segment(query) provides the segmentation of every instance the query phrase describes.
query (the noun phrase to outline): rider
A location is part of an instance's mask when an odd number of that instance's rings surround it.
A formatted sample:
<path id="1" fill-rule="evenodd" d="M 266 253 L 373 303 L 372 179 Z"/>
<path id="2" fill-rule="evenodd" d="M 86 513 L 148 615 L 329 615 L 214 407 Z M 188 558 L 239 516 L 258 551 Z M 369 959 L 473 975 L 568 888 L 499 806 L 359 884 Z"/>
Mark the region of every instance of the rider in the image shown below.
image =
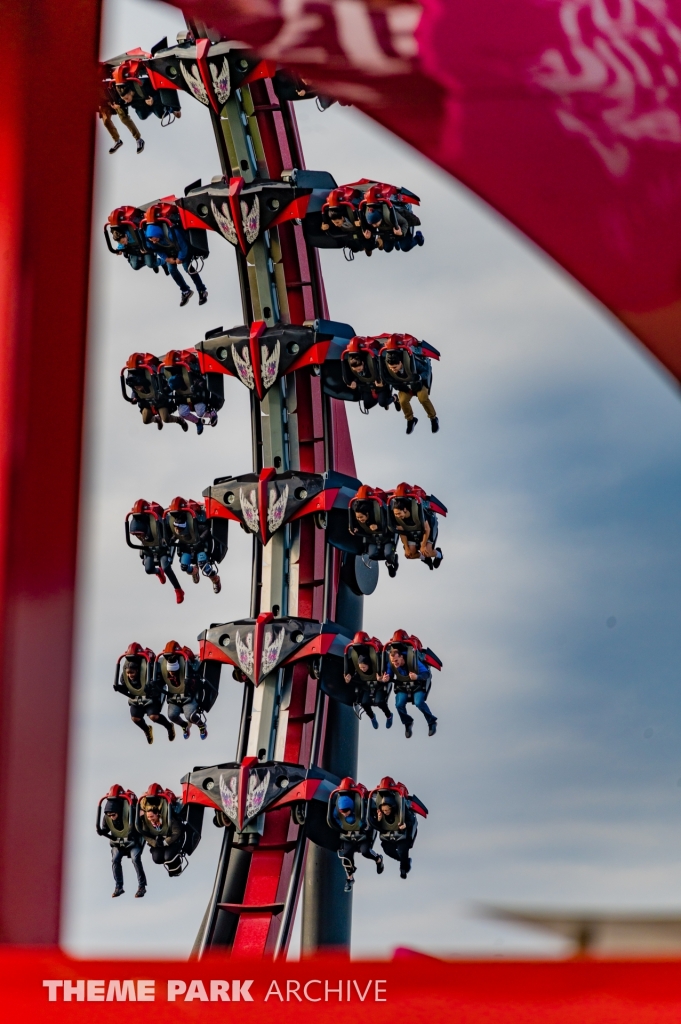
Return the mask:
<path id="1" fill-rule="evenodd" d="M 377 796 L 376 818 L 378 823 L 378 836 L 384 853 L 392 859 L 399 861 L 401 878 L 406 879 L 412 865 L 409 853 L 414 844 L 417 833 L 417 821 L 406 794 L 406 788 L 386 776 L 379 785 L 379 789 L 385 791 Z M 399 820 L 397 798 L 398 794 L 389 790 L 403 789 L 402 799 L 404 803 L 404 821 L 395 829 L 396 820 Z"/>
<path id="2" fill-rule="evenodd" d="M 143 837 L 150 848 L 153 862 L 157 864 L 163 864 L 171 878 L 182 873 L 182 860 L 181 853 L 184 836 L 184 829 L 173 808 L 175 801 L 174 795 L 167 791 L 162 791 L 158 784 L 152 784 L 147 793 L 140 800 L 140 808 L 142 812 L 142 821 Z M 167 804 L 168 827 L 164 830 L 163 817 L 163 802 Z"/>
<path id="3" fill-rule="evenodd" d="M 131 718 L 134 724 L 144 732 L 149 744 L 153 744 L 153 728 L 144 721 L 146 715 L 154 723 L 159 722 L 166 730 L 170 741 L 175 739 L 175 727 L 161 712 L 163 704 L 163 689 L 154 678 L 153 673 L 154 655 L 149 649 L 143 649 L 139 643 L 131 643 L 124 655 L 113 686 L 114 690 L 127 696 Z M 144 671 L 147 678 L 142 679 Z"/>
<path id="4" fill-rule="evenodd" d="M 321 216 L 322 220 L 321 227 L 324 232 L 332 229 L 332 233 L 354 234 L 360 226 L 358 211 L 352 201 L 354 190 L 346 187 L 332 190 L 329 194 L 326 201 L 323 205 Z"/>
<path id="5" fill-rule="evenodd" d="M 355 868 L 354 856 L 357 851 L 365 858 L 373 860 L 378 874 L 382 873 L 384 869 L 383 857 L 372 849 L 377 833 L 359 816 L 360 812 L 358 808 L 366 797 L 367 792 L 365 788 L 350 778 L 345 778 L 341 782 L 330 812 L 330 824 L 340 832 L 340 840 L 338 854 L 346 874 L 345 892 L 350 892 L 354 883 Z"/>
<path id="6" fill-rule="evenodd" d="M 172 568 L 173 546 L 167 543 L 163 528 L 163 518 L 164 512 L 161 506 L 154 502 L 149 503 L 140 498 L 134 505 L 126 520 L 128 533 L 138 541 L 141 547 L 139 552 L 146 574 L 157 575 L 161 583 L 165 584 L 167 576 L 174 588 L 177 604 L 184 602 L 184 593 Z"/>
<path id="7" fill-rule="evenodd" d="M 191 351 L 170 350 L 163 358 L 162 363 L 164 380 L 177 401 L 179 413 L 183 420 L 187 420 L 196 424 L 197 434 L 202 434 L 206 415 L 211 426 L 215 426 L 218 421 L 217 411 L 208 408 L 208 390 L 205 378 L 201 371 L 197 356 Z"/>
<path id="8" fill-rule="evenodd" d="M 417 246 L 421 246 L 425 243 L 421 231 L 414 232 L 409 229 L 420 225 L 420 220 L 412 211 L 411 204 L 395 201 L 390 198 L 391 190 L 389 186 L 375 185 L 368 189 L 359 207 L 359 216 L 364 238 L 370 243 L 387 252 L 391 251 L 395 248 L 406 252 Z"/>
<path id="9" fill-rule="evenodd" d="M 130 793 L 123 794 L 122 786 L 113 786 L 110 790 L 103 808 L 104 813 L 100 833 L 109 838 L 115 887 L 112 898 L 116 898 L 124 893 L 124 882 L 122 861 L 123 857 L 130 857 L 137 876 L 138 887 L 134 897 L 141 898 L 146 894 L 147 882 L 142 861 L 142 855 L 144 848 L 144 841 L 132 824 L 128 831 L 123 826 L 124 802 L 126 798 L 129 805 L 134 801 L 134 794 Z"/>
<path id="10" fill-rule="evenodd" d="M 132 135 L 136 142 L 138 154 L 142 152 L 145 144 L 137 127 L 129 116 L 126 103 L 122 100 L 113 83 L 104 81 L 102 85 L 98 114 L 103 124 L 113 141 L 113 145 L 108 151 L 112 155 L 122 147 L 123 141 L 113 121 L 113 116 L 118 115 L 120 121 Z"/>
<path id="11" fill-rule="evenodd" d="M 133 404 L 137 404 L 141 413 L 143 423 L 147 425 L 154 423 L 161 429 L 164 423 L 178 423 L 185 433 L 188 429 L 187 422 L 180 416 L 171 415 L 171 400 L 164 385 L 164 379 L 159 373 L 160 362 L 157 357 L 146 353 L 135 353 L 129 357 L 126 364 L 124 384 L 128 386 L 134 394 L 130 400 L 124 390 L 124 398 Z"/>
<path id="12" fill-rule="evenodd" d="M 437 516 L 427 503 L 427 494 L 421 489 L 401 482 L 390 497 L 389 508 L 396 523 L 397 532 L 402 542 L 406 559 L 420 559 L 426 563 L 431 570 L 439 568 L 443 558 L 442 549 L 434 547 L 438 534 L 438 521 Z M 423 511 L 423 523 L 415 522 L 413 517 L 415 501 Z"/>
<path id="13" fill-rule="evenodd" d="M 205 519 L 205 507 L 196 502 L 177 497 L 165 511 L 164 516 L 172 542 L 176 545 L 180 558 L 180 567 L 183 572 L 191 575 L 194 583 L 199 583 L 201 573 L 210 579 L 215 593 L 220 593 L 221 583 L 215 562 L 215 547 L 209 522 Z"/>
<path id="14" fill-rule="evenodd" d="M 390 342 L 384 349 L 384 363 L 390 386 L 396 390 L 399 405 L 407 421 L 406 433 L 411 434 L 419 420 L 414 415 L 411 400 L 415 396 L 422 406 L 431 422 L 431 433 L 437 433 L 439 429 L 439 422 L 436 411 L 429 396 L 432 376 L 429 358 L 423 356 L 413 355 L 414 363 L 417 375 L 415 379 L 411 378 L 404 366 L 403 351 L 396 343 L 392 346 Z"/>
<path id="15" fill-rule="evenodd" d="M 168 706 L 168 714 L 171 720 L 183 730 L 183 739 L 189 739 L 191 724 L 198 725 L 201 739 L 205 740 L 208 736 L 205 717 L 200 709 L 199 698 L 199 675 L 200 661 L 189 648 L 180 646 L 176 641 L 169 641 L 159 657 L 162 675 L 168 690 L 167 702 Z"/>
<path id="16" fill-rule="evenodd" d="M 159 266 L 166 265 L 170 275 L 181 290 L 181 300 L 180 307 L 185 306 L 195 292 L 188 286 L 179 269 L 180 264 L 189 275 L 198 292 L 200 305 L 206 304 L 208 297 L 208 292 L 198 272 L 191 270 L 191 263 L 188 239 L 183 229 L 179 225 L 168 228 L 169 243 L 176 249 L 177 256 L 167 255 L 160 246 L 165 240 L 163 229 L 157 224 L 147 224 L 145 231 L 145 237 L 152 252 L 156 257 Z"/>
<path id="17" fill-rule="evenodd" d="M 393 682 L 395 691 L 395 705 L 399 716 L 405 727 L 405 734 L 408 739 L 412 736 L 413 719 L 406 711 L 407 703 L 411 701 L 425 717 L 429 727 L 428 736 L 434 736 L 437 728 L 437 719 L 432 713 L 426 703 L 426 696 L 432 677 L 430 669 L 421 653 L 416 646 L 417 638 L 409 636 L 405 630 L 398 629 L 384 649 L 388 652 L 388 659 L 382 679 L 384 683 Z M 409 669 L 407 662 L 407 655 L 410 648 L 414 651 L 415 669 Z"/>
<path id="18" fill-rule="evenodd" d="M 370 638 L 366 632 L 360 631 L 353 638 L 352 644 L 346 648 L 346 653 L 356 647 L 356 658 L 348 659 L 347 668 L 351 668 L 356 664 L 354 671 L 346 671 L 344 675 L 345 682 L 354 687 L 354 697 L 353 706 L 358 717 L 365 711 L 375 730 L 380 726 L 372 708 L 378 707 L 386 716 L 386 729 L 392 728 L 393 715 L 387 702 L 388 692 L 386 687 L 379 679 L 370 659 L 369 647 L 373 647 L 378 656 L 383 648 L 377 638 Z"/>

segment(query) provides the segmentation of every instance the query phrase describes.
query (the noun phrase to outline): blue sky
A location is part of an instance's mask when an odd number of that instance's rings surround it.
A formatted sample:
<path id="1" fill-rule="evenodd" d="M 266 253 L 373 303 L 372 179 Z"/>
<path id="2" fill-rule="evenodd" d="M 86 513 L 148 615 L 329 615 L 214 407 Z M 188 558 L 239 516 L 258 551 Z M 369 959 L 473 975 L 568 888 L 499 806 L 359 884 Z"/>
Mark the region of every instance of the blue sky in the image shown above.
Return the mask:
<path id="1" fill-rule="evenodd" d="M 445 175 L 354 110 L 297 104 L 308 167 L 330 170 L 340 183 L 365 176 L 402 184 L 422 196 L 423 249 L 345 262 L 339 252 L 322 254 L 331 315 L 365 334 L 404 330 L 425 338 L 442 350 L 432 395 L 443 429 L 433 438 L 422 420 L 410 439 L 393 411 L 349 416 L 360 478 L 385 488 L 405 479 L 438 495 L 451 510 L 440 531 L 445 560 L 438 573 L 405 563 L 394 581 L 382 574 L 378 590 L 365 604 L 365 628 L 384 639 L 400 626 L 417 633 L 445 662 L 434 683 L 431 705 L 441 721 L 436 738 L 428 739 L 421 721 L 408 742 L 399 728 L 375 733 L 362 722 L 359 778 L 371 785 L 388 772 L 408 784 L 431 808 L 415 848 L 414 869 L 406 884 L 389 868 L 381 878 L 360 868 L 354 893 L 354 953 L 384 955 L 397 945 L 457 954 L 560 953 L 562 944 L 532 931 L 477 919 L 479 904 L 654 909 L 681 908 L 681 788 L 680 641 L 681 406 L 677 387 L 607 313 L 509 225 Z M 181 121 L 166 129 L 145 121 L 146 152 L 138 157 L 124 128 L 124 149 L 109 158 L 107 134 L 98 127 L 84 528 L 82 541 L 78 684 L 75 704 L 65 942 L 77 954 L 187 954 L 209 894 L 220 837 L 210 824 L 186 874 L 174 881 L 149 863 L 149 896 L 112 900 L 107 844 L 93 833 L 93 806 L 114 780 L 141 792 L 153 780 L 173 787 L 193 764 L 232 759 L 241 691 L 228 677 L 209 721 L 209 740 L 148 745 L 129 721 L 125 699 L 111 691 L 114 661 L 133 638 L 158 650 L 171 637 L 190 644 L 209 622 L 243 615 L 248 605 L 249 546 L 234 530 L 218 599 L 204 582 L 178 608 L 124 546 L 122 519 L 136 498 L 197 497 L 214 476 L 250 470 L 246 390 L 232 381 L 218 427 L 201 436 L 143 428 L 137 413 L 120 400 L 118 374 L 131 350 L 163 351 L 197 342 L 208 328 L 241 322 L 233 252 L 217 240 L 204 270 L 210 303 L 180 310 L 173 282 L 145 271 L 135 274 L 104 250 L 100 226 L 115 205 L 148 201 L 220 172 L 207 113 L 186 98 Z M 107 0 L 103 56 L 173 36 L 182 23 L 177 10 L 150 0 Z"/>

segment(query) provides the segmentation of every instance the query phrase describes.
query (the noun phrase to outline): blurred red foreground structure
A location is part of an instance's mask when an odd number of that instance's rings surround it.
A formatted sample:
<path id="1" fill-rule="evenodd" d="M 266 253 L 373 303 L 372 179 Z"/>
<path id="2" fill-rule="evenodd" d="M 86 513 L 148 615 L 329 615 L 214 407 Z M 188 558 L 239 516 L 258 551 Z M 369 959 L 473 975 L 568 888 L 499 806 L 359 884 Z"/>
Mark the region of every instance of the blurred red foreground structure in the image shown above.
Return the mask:
<path id="1" fill-rule="evenodd" d="M 80 462 L 99 14 L 98 0 L 4 2 L 0 87 L 6 101 L 0 121 L 0 312 L 2 331 L 0 430 L 0 610 L 3 713 L 0 750 L 0 928 L 3 1005 L 33 1020 L 110 1019 L 122 1009 L 116 1001 L 100 1003 L 101 979 L 137 982 L 155 978 L 155 1002 L 167 1003 L 167 980 L 252 979 L 253 1002 L 240 1000 L 239 1016 L 256 1022 L 335 1018 L 350 992 L 354 1019 L 427 1021 L 660 1022 L 680 1019 L 681 974 L 677 963 L 443 963 L 423 956 L 381 964 L 316 961 L 277 967 L 207 959 L 199 964 L 77 964 L 55 951 L 58 944 Z M 476 191 L 550 254 L 627 324 L 672 375 L 681 373 L 681 0 L 424 0 L 423 4 L 385 0 L 183 0 L 186 12 L 253 46 L 375 118 Z M 205 1003 L 200 995 L 151 1012 L 158 1020 L 225 1017 L 223 1002 Z M 42 117 L 56 67 L 68 60 L 69 94 L 65 117 Z M 264 999 L 271 980 L 309 982 L 313 999 Z M 125 1008 L 126 1019 L 150 1012 L 136 1000 Z M 367 981 L 385 981 L 361 1000 Z M 21 537 L 43 537 L 44 544 L 19 543 Z M 332 995 L 314 1002 L 327 983 Z M 69 982 L 50 989 L 42 980 Z"/>

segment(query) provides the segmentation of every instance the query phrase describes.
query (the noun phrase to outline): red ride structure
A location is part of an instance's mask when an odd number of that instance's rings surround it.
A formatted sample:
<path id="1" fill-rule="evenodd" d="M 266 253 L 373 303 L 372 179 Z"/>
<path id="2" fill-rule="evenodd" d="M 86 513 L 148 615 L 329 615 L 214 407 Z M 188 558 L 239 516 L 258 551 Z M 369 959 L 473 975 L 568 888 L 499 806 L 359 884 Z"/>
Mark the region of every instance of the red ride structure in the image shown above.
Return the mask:
<path id="1" fill-rule="evenodd" d="M 351 893 L 343 893 L 343 871 L 335 852 L 307 842 L 305 805 L 322 783 L 322 776 L 302 781 L 301 773 L 319 771 L 337 779 L 357 773 L 358 720 L 350 706 L 327 699 L 311 661 L 288 657 L 281 665 L 267 662 L 277 635 L 280 648 L 289 620 L 309 624 L 308 653 L 326 654 L 338 632 L 350 637 L 361 628 L 363 593 L 355 574 L 355 557 L 328 545 L 323 522 L 309 514 L 275 526 L 266 518 L 268 485 L 279 474 L 356 474 L 344 406 L 323 391 L 320 369 L 311 356 L 276 373 L 285 336 L 276 341 L 276 367 L 262 339 L 267 330 L 287 325 L 312 326 L 329 318 L 318 256 L 306 238 L 302 224 L 310 199 L 297 199 L 272 220 L 282 201 L 278 195 L 299 180 L 305 166 L 292 102 L 279 98 L 272 81 L 277 66 L 220 41 L 200 23 L 188 23 L 195 42 L 190 48 L 156 48 L 153 55 L 138 52 L 157 88 L 174 88 L 170 75 L 179 67 L 195 98 L 204 103 L 212 122 L 223 176 L 204 189 L 190 185 L 183 200 L 157 203 L 145 208 L 144 223 L 171 226 L 177 213 L 191 240 L 204 245 L 206 220 L 210 230 L 220 230 L 235 247 L 247 340 L 236 358 L 250 392 L 255 506 L 251 594 L 248 635 L 251 671 L 245 673 L 244 647 L 228 648 L 229 636 L 212 625 L 201 645 L 201 656 L 234 667 L 244 689 L 236 761 L 190 774 L 184 779 L 183 800 L 191 812 L 211 807 L 226 826 L 212 894 L 193 950 L 198 957 L 211 948 L 228 946 L 235 956 L 285 956 L 301 891 L 303 898 L 303 949 L 350 949 Z M 265 801 L 263 813 L 252 814 L 251 788 L 260 792 L 260 808 L 273 771 L 282 786 L 291 784 L 291 795 Z M 139 211 L 121 208 L 110 217 L 110 225 L 138 230 Z M 336 632 L 321 633 L 313 624 L 335 623 Z M 211 369 L 227 372 L 213 359 Z M 219 768 L 219 791 L 213 780 Z"/>

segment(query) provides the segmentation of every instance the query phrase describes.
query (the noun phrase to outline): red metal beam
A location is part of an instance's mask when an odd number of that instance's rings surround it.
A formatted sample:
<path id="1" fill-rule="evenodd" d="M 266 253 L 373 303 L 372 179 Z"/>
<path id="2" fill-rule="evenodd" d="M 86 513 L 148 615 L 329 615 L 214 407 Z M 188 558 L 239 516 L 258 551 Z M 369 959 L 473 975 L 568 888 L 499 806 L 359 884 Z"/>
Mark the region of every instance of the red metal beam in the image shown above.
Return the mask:
<path id="1" fill-rule="evenodd" d="M 0 941 L 26 944 L 57 943 L 59 928 L 80 463 L 94 130 L 97 105 L 97 50 L 99 34 L 98 0 L 78 0 L 66 5 L 56 0 L 2 3 L 3 55 L 0 65 L 0 90 L 9 99 L 0 122 L 0 392 L 0 631 L 3 707 L 0 756 Z M 65 118 L 47 114 L 48 70 L 67 58 L 69 79 L 78 85 L 69 91 Z"/>

